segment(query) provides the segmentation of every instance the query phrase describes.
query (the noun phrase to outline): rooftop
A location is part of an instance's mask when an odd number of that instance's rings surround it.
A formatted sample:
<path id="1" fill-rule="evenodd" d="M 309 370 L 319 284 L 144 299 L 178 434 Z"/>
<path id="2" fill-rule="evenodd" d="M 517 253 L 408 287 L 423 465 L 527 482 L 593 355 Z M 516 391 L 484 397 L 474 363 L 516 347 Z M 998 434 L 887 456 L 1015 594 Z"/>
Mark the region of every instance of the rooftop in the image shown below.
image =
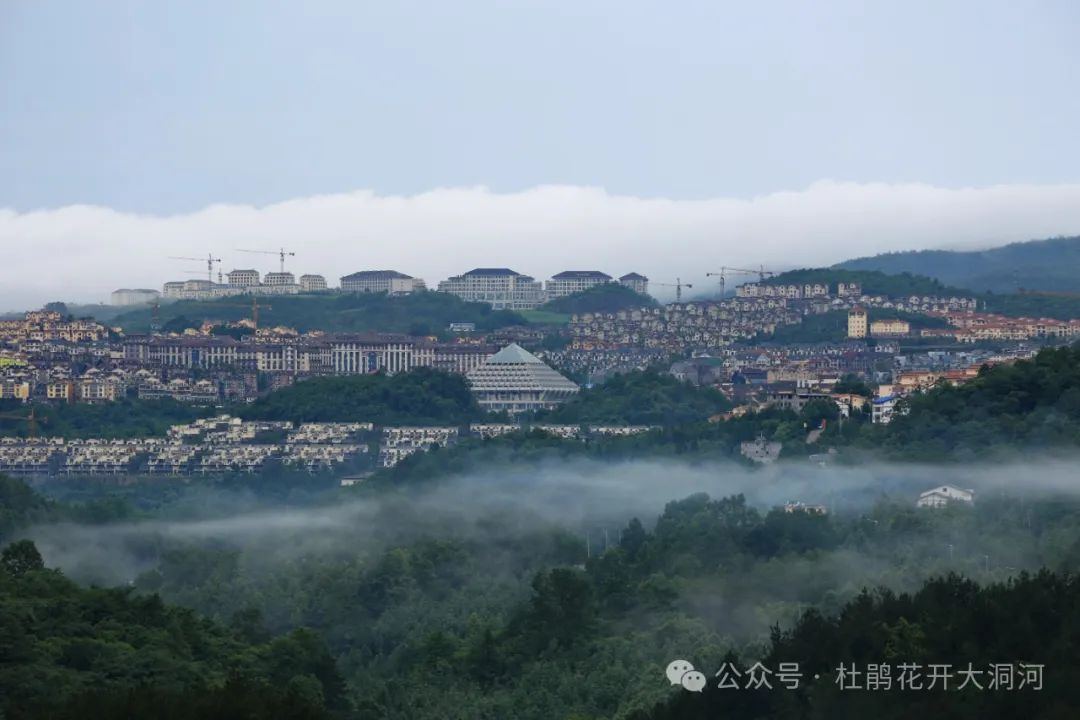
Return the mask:
<path id="1" fill-rule="evenodd" d="M 599 271 L 591 270 L 569 270 L 558 273 L 552 276 L 552 279 L 564 280 L 577 279 L 591 279 L 610 280 L 611 276 Z"/>
<path id="2" fill-rule="evenodd" d="M 507 268 L 476 268 L 465 273 L 464 276 L 504 276 L 508 275 L 513 276 L 517 276 L 521 274 Z"/>
<path id="3" fill-rule="evenodd" d="M 412 279 L 412 276 L 393 270 L 368 270 L 364 271 L 359 271 L 342 277 L 341 280 L 360 279 Z"/>

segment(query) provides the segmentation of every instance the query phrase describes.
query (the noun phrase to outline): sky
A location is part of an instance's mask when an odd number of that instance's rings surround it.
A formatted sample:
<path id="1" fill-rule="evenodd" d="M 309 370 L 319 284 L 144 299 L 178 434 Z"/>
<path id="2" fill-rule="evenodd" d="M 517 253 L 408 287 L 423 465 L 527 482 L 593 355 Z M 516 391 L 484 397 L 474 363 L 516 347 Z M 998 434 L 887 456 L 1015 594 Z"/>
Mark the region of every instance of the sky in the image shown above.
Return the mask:
<path id="1" fill-rule="evenodd" d="M 986 245 L 1080 232 L 1080 153 L 1075 137 L 1080 48 L 1074 41 L 1080 8 L 1075 2 L 781 2 L 538 0 L 231 2 L 0 0 L 0 243 L 6 252 L 0 311 L 56 299 L 103 300 L 114 287 L 154 287 L 199 266 L 167 259 L 169 255 L 221 255 L 226 269 L 253 264 L 238 248 L 295 250 L 295 270 L 336 277 L 360 269 L 394 268 L 435 282 L 478 265 L 509 266 L 542 279 L 564 268 L 642 272 L 659 281 L 698 280 L 713 266 L 823 264 L 885 250 Z M 41 272 L 41 251 L 49 252 L 49 273 Z"/>

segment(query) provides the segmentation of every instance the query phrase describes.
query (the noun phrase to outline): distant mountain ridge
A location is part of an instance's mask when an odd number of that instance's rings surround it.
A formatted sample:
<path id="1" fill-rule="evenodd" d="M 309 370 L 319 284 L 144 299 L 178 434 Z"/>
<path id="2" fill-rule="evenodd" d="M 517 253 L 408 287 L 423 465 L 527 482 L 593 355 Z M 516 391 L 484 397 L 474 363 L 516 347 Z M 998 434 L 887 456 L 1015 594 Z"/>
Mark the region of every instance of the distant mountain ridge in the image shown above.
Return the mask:
<path id="1" fill-rule="evenodd" d="M 934 278 L 948 286 L 966 288 L 979 292 L 1014 293 L 1022 289 L 1049 292 L 1080 292 L 1080 236 L 1018 242 L 982 251 L 958 251 L 936 250 L 894 252 L 844 261 L 833 266 L 838 269 L 879 271 L 890 274 L 910 273 Z"/>

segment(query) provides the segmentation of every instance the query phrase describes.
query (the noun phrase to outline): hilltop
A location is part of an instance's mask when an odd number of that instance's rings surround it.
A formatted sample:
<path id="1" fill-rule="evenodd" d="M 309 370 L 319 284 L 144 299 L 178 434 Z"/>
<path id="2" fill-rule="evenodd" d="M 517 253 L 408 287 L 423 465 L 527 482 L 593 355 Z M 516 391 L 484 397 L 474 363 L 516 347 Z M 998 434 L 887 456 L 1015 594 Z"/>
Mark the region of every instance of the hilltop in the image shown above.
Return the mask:
<path id="1" fill-rule="evenodd" d="M 319 294 L 260 298 L 258 303 L 270 306 L 259 308 L 259 326 L 288 326 L 303 332 L 318 330 L 329 332 L 395 332 L 416 335 L 441 335 L 451 322 L 475 323 L 477 330 L 485 331 L 507 326 L 529 324 L 525 318 L 515 312 L 492 310 L 488 304 L 467 302 L 446 293 L 424 291 L 401 296 L 388 296 L 384 294 Z M 184 300 L 160 305 L 160 322 L 169 329 L 185 326 L 197 326 L 205 320 L 233 322 L 252 317 L 251 298 L 230 297 L 217 300 Z M 119 315 L 112 322 L 128 332 L 147 332 L 151 323 L 152 310 L 145 308 Z"/>
<path id="2" fill-rule="evenodd" d="M 618 283 L 603 283 L 579 292 L 552 300 L 539 308 L 547 312 L 571 315 L 592 312 L 609 313 L 631 308 L 652 307 L 658 304 L 654 298 L 639 293 Z"/>
<path id="3" fill-rule="evenodd" d="M 934 278 L 905 272 L 893 274 L 871 270 L 853 270 L 832 267 L 828 268 L 810 268 L 787 271 L 765 279 L 763 284 L 778 285 L 794 284 L 798 285 L 820 283 L 834 286 L 837 282 L 850 283 L 855 282 L 861 284 L 864 293 L 871 295 L 902 296 L 913 295 L 969 296 L 973 294 L 970 290 L 957 287 L 951 287 Z"/>
<path id="4" fill-rule="evenodd" d="M 838 282 L 859 282 L 865 294 L 898 297 L 917 295 L 955 296 L 972 297 L 979 300 L 979 310 L 1015 317 L 1043 317 L 1064 320 L 1080 317 L 1080 295 L 1045 293 L 1008 293 L 980 292 L 967 288 L 948 285 L 936 278 L 904 272 L 891 274 L 877 270 L 855 270 L 835 267 L 791 270 L 766 279 L 765 284 L 797 284 L 816 283 L 829 284 L 834 291 Z"/>
<path id="5" fill-rule="evenodd" d="M 933 278 L 945 284 L 968 288 L 978 292 L 1009 293 L 1022 289 L 1058 292 L 1080 292 L 1080 236 L 1019 242 L 982 251 L 957 251 L 935 250 L 894 252 L 849 260 L 836 264 L 834 268 L 859 271 L 879 271 L 892 274 L 909 273 Z"/>

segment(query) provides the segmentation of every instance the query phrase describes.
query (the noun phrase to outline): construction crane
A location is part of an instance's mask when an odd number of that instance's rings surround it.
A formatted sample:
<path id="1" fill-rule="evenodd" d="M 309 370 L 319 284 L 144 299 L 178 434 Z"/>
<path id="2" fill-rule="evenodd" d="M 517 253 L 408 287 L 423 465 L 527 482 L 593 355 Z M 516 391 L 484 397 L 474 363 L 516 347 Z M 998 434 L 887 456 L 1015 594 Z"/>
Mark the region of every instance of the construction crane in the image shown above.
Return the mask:
<path id="1" fill-rule="evenodd" d="M 272 309 L 271 305 L 259 303 L 257 296 L 253 295 L 251 304 L 253 328 L 257 333 L 258 325 L 259 309 L 267 310 Z M 215 303 L 213 307 L 250 307 L 246 304 L 235 303 L 225 304 L 219 304 Z"/>
<path id="2" fill-rule="evenodd" d="M 206 258 L 199 258 L 180 256 L 168 256 L 171 258 L 169 259 L 202 262 L 206 262 L 207 264 L 208 281 L 213 282 L 213 264 L 222 262 L 220 258 L 215 258 L 211 252 Z"/>
<path id="3" fill-rule="evenodd" d="M 285 273 L 284 266 L 286 256 L 295 257 L 295 252 L 286 251 L 282 248 L 278 251 L 266 251 L 260 250 L 238 249 L 237 252 L 242 252 L 256 254 L 265 254 L 278 255 L 280 263 L 280 272 Z"/>
<path id="4" fill-rule="evenodd" d="M 688 290 L 694 286 L 689 283 L 682 283 L 681 278 L 677 278 L 675 283 L 652 283 L 656 286 L 671 287 L 676 287 L 676 302 L 681 302 L 682 290 L 685 286 Z"/>
<path id="5" fill-rule="evenodd" d="M 224 285 L 223 276 L 221 272 L 221 267 L 218 267 L 217 276 L 218 285 Z M 185 270 L 184 273 L 186 275 L 202 275 L 202 270 Z"/>
<path id="6" fill-rule="evenodd" d="M 27 437 L 30 439 L 37 437 L 38 427 L 38 419 L 36 416 L 35 410 L 32 406 L 27 416 L 19 413 L 8 413 L 0 414 L 0 419 L 11 419 L 21 421 L 27 423 Z"/>
<path id="7" fill-rule="evenodd" d="M 775 272 L 765 270 L 762 265 L 758 270 L 753 270 L 729 267 L 721 267 L 720 272 L 710 272 L 706 273 L 707 277 L 719 276 L 720 294 L 721 299 L 724 297 L 726 289 L 726 274 L 758 275 L 760 281 L 764 281 L 765 277 L 777 275 Z"/>

